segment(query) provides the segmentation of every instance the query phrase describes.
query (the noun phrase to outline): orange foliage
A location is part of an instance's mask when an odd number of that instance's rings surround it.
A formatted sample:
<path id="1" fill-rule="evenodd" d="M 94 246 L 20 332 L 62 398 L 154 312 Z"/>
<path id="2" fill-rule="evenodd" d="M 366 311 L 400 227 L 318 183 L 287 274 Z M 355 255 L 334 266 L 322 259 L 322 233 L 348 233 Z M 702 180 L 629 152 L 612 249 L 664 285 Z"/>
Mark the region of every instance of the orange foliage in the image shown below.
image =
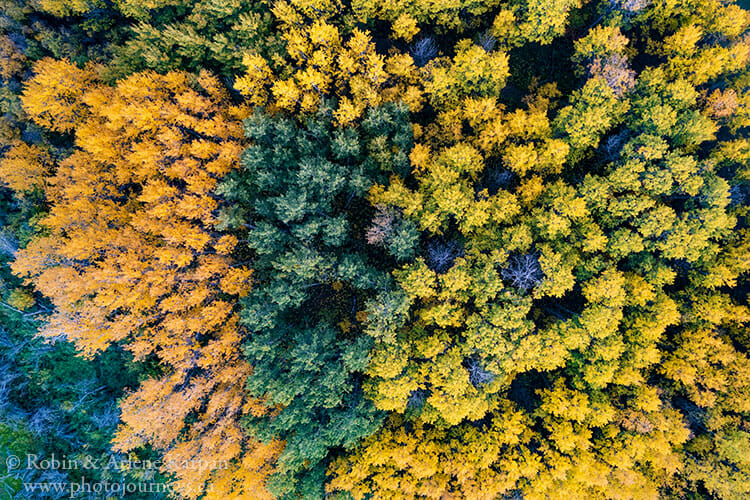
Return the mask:
<path id="1" fill-rule="evenodd" d="M 45 177 L 50 174 L 53 161 L 48 153 L 35 145 L 29 145 L 20 141 L 14 141 L 10 149 L 0 160 L 0 184 L 4 185 L 15 191 L 21 197 L 24 191 L 29 191 L 44 185 Z"/>
<path id="2" fill-rule="evenodd" d="M 5 34 L 0 37 L 0 78 L 8 80 L 16 75 L 23 69 L 26 58 L 23 52 L 13 40 Z"/>
<path id="3" fill-rule="evenodd" d="M 122 343 L 139 360 L 156 355 L 164 368 L 164 376 L 147 380 L 122 402 L 122 425 L 115 438 L 115 449 L 127 451 L 149 443 L 165 451 L 166 469 L 177 476 L 176 490 L 193 498 L 205 489 L 220 498 L 267 498 L 262 484 L 280 444 L 261 445 L 247 441 L 238 421 L 243 414 L 262 411 L 259 403 L 246 400 L 243 384 L 251 368 L 241 357 L 236 297 L 250 286 L 251 270 L 234 262 L 230 255 L 238 240 L 213 230 L 220 201 L 213 193 L 218 181 L 236 166 L 242 147 L 242 109 L 233 107 L 216 79 L 208 75 L 140 73 L 120 82 L 116 87 L 90 86 L 89 74 L 65 62 L 41 61 L 23 99 L 27 112 L 41 125 L 60 130 L 59 122 L 75 129 L 76 152 L 60 163 L 54 176 L 48 179 L 47 198 L 53 203 L 49 214 L 41 222 L 49 231 L 20 252 L 13 271 L 28 278 L 57 306 L 42 335 L 70 338 L 85 355 L 91 355 L 114 343 Z M 64 107 L 54 96 L 66 95 Z M 38 96 L 52 96 L 45 104 Z"/>
<path id="4" fill-rule="evenodd" d="M 34 64 L 35 77 L 26 83 L 24 92 L 21 98 L 24 109 L 38 124 L 54 131 L 63 132 L 70 131 L 84 120 L 87 109 L 82 100 L 83 93 L 91 87 L 96 81 L 96 75 L 95 68 L 90 66 L 81 69 L 65 60 L 56 60 L 49 58 L 45 58 Z"/>
<path id="5" fill-rule="evenodd" d="M 723 92 L 717 89 L 712 92 L 706 99 L 706 105 L 705 109 L 708 115 L 717 118 L 725 118 L 733 115 L 739 105 L 737 93 L 732 89 L 728 89 Z"/>

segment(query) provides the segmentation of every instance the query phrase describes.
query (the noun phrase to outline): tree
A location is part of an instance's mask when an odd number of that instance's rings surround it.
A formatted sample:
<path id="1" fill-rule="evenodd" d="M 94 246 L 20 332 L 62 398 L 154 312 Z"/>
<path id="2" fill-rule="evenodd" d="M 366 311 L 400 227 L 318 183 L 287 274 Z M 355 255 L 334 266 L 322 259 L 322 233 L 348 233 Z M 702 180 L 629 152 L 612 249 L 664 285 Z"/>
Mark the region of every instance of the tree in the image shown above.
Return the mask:
<path id="1" fill-rule="evenodd" d="M 488 13 L 500 3 L 496 0 L 485 2 L 474 0 L 453 0 L 437 4 L 424 0 L 408 2 L 402 0 L 390 1 L 379 0 L 372 2 L 357 0 L 352 4 L 352 9 L 359 20 L 366 22 L 376 20 L 385 20 L 393 23 L 394 29 L 407 17 L 413 19 L 415 23 L 431 27 L 435 26 L 439 32 L 448 32 L 463 33 L 470 29 L 475 29 L 482 17 Z"/>
<path id="2" fill-rule="evenodd" d="M 28 82 L 22 98 L 24 108 L 33 118 L 36 123 L 51 130 L 61 132 L 69 132 L 82 123 L 87 110 L 82 98 L 85 91 L 90 89 L 96 83 L 96 75 L 93 67 L 81 69 L 68 61 L 45 58 L 34 65 L 35 78 Z"/>
<path id="3" fill-rule="evenodd" d="M 429 69 L 429 75 L 425 83 L 425 92 L 429 96 L 431 104 L 436 108 L 453 107 L 463 98 L 469 96 L 476 96 L 483 97 L 495 95 L 502 89 L 509 74 L 508 69 L 508 57 L 503 51 L 486 51 L 482 47 L 473 44 L 468 40 L 463 40 L 456 45 L 456 55 L 450 60 L 438 60 Z"/>
<path id="4" fill-rule="evenodd" d="M 300 27 L 295 24 L 285 25 L 286 54 L 288 59 L 287 68 L 283 71 L 273 72 L 268 61 L 257 54 L 246 56 L 244 62 L 248 72 L 236 81 L 236 88 L 256 105 L 267 105 L 290 112 L 314 113 L 325 98 L 334 96 L 339 98 L 335 116 L 339 124 L 348 125 L 361 117 L 366 109 L 402 98 L 405 103 L 415 110 L 421 108 L 421 93 L 415 85 L 417 79 L 411 58 L 402 54 L 395 54 L 387 58 L 377 53 L 369 33 L 354 29 L 349 37 L 343 37 L 340 28 L 323 20 L 317 20 L 308 26 Z M 280 73 L 289 76 L 276 76 Z"/>
<path id="5" fill-rule="evenodd" d="M 0 161 L 0 177 L 6 186 L 22 196 L 24 192 L 32 191 L 43 187 L 47 177 L 51 176 L 53 164 L 53 160 L 48 152 L 35 145 L 30 145 L 18 140 L 13 144 Z"/>
<path id="6" fill-rule="evenodd" d="M 242 168 L 229 175 L 219 189 L 230 203 L 220 217 L 223 226 L 242 229 L 253 259 L 255 285 L 242 300 L 242 323 L 250 333 L 243 350 L 253 369 L 247 380 L 248 393 L 263 400 L 269 414 L 248 417 L 245 421 L 248 432 L 266 442 L 282 439 L 285 443 L 267 487 L 276 498 L 322 498 L 325 467 L 337 449 L 352 449 L 381 425 L 383 415 L 362 394 L 362 374 L 367 365 L 371 341 L 361 333 L 365 300 L 390 284 L 380 267 L 389 265 L 373 255 L 380 253 L 366 243 L 365 226 L 369 221 L 361 215 L 364 194 L 374 182 L 382 182 L 393 172 L 405 172 L 409 164 L 405 153 L 411 147 L 412 137 L 404 106 L 390 105 L 367 111 L 359 126 L 334 127 L 334 111 L 324 103 L 312 117 L 298 120 L 271 116 L 259 109 L 245 121 L 245 132 L 251 144 L 242 154 Z M 409 256 L 414 236 L 397 246 L 396 257 Z"/>
<path id="7" fill-rule="evenodd" d="M 231 297 L 247 292 L 251 271 L 231 258 L 237 237 L 216 232 L 216 213 L 223 203 L 213 193 L 220 178 L 235 168 L 242 147 L 240 109 L 233 108 L 217 80 L 204 72 L 197 79 L 183 73 L 158 74 L 142 73 L 124 80 L 114 87 L 84 85 L 92 79 L 69 63 L 42 61 L 24 96 L 27 113 L 40 124 L 74 132 L 76 149 L 43 184 L 52 208 L 41 222 L 46 231 L 21 251 L 13 265 L 14 272 L 29 279 L 56 307 L 41 333 L 49 338 L 62 337 L 71 340 L 84 355 L 90 356 L 115 343 L 125 346 L 138 361 L 154 356 L 163 364 L 163 374 L 149 378 L 122 401 L 122 425 L 115 439 L 115 449 L 126 451 L 150 443 L 165 451 L 166 469 L 178 477 L 177 487 L 187 495 L 197 496 L 206 482 L 212 482 L 218 495 L 231 490 L 236 497 L 258 498 L 277 443 L 259 446 L 246 439 L 238 425 L 240 416 L 263 408 L 247 397 L 238 381 L 248 374 L 251 368 L 237 353 L 242 331 Z M 259 463 L 244 485 L 227 485 L 226 472 L 208 468 L 195 471 L 178 466 L 185 459 L 218 463 L 224 461 L 238 467 L 248 460 Z M 42 88 L 51 97 L 45 106 L 33 92 Z M 72 81 L 59 76 L 76 75 Z"/>
<path id="8" fill-rule="evenodd" d="M 129 36 L 118 48 L 110 69 L 117 77 L 148 68 L 162 73 L 172 70 L 200 71 L 210 70 L 227 77 L 234 77 L 242 68 L 242 55 L 248 51 L 257 51 L 270 56 L 280 50 L 280 38 L 271 29 L 272 15 L 268 8 L 260 3 L 241 0 L 216 2 L 206 1 L 192 2 L 180 0 L 156 0 L 145 2 L 123 0 L 117 3 L 117 8 L 132 23 L 129 27 Z"/>
<path id="9" fill-rule="evenodd" d="M 557 37 L 561 36 L 566 28 L 570 9 L 581 7 L 581 2 L 577 0 L 559 0 L 552 2 L 537 0 L 518 0 L 511 3 L 510 8 L 503 8 L 494 19 L 492 30 L 495 36 L 506 46 L 518 46 L 530 43 L 550 44 Z"/>
<path id="10" fill-rule="evenodd" d="M 36 231 L 30 224 L 44 209 L 37 192 L 21 192 L 22 198 L 13 197 L 8 189 L 0 188 L 0 342 L 0 444 L 5 464 L 0 481 L 4 496 L 11 498 L 32 495 L 28 483 L 60 482 L 80 485 L 82 480 L 91 483 L 107 481 L 121 483 L 143 480 L 139 475 L 145 472 L 155 489 L 163 487 L 167 479 L 156 470 L 136 471 L 117 466 L 85 470 L 59 465 L 45 468 L 27 464 L 26 458 L 50 459 L 53 455 L 70 463 L 106 463 L 112 456 L 110 443 L 119 421 L 119 412 L 115 401 L 129 388 L 137 384 L 138 378 L 145 375 L 149 367 L 133 363 L 127 353 L 117 348 L 108 349 L 96 359 L 87 360 L 75 355 L 74 345 L 61 341 L 50 344 L 35 335 L 51 305 L 10 273 L 10 264 L 14 256 Z M 149 450 L 139 450 L 139 459 L 156 461 L 157 457 Z M 133 498 L 143 499 L 154 497 L 146 493 L 133 492 Z M 14 465 L 12 455 L 24 458 Z"/>
<path id="11" fill-rule="evenodd" d="M 366 498 L 383 499 L 440 498 L 451 493 L 459 497 L 491 500 L 505 493 L 512 493 L 516 482 L 525 470 L 512 464 L 523 463 L 525 457 L 518 450 L 525 442 L 529 421 L 511 405 L 496 412 L 481 426 L 462 425 L 448 429 L 432 427 L 419 422 L 409 427 L 400 417 L 391 417 L 386 427 L 370 438 L 353 455 L 332 462 L 330 471 L 332 479 L 328 490 L 346 490 L 357 500 Z M 532 469 L 534 465 L 526 465 L 526 470 Z M 508 465 L 508 470 L 502 470 L 502 465 Z"/>
<path id="12" fill-rule="evenodd" d="M 657 498 L 666 483 L 683 492 L 711 476 L 705 471 L 716 470 L 721 483 L 743 480 L 714 465 L 730 454 L 724 442 L 740 443 L 744 437 L 734 433 L 689 459 L 699 465 L 681 474 L 682 444 L 697 445 L 683 419 L 686 408 L 669 384 L 659 380 L 660 361 L 675 346 L 672 335 L 695 322 L 738 325 L 745 321 L 745 306 L 717 289 L 742 274 L 746 261 L 722 247 L 727 242 L 744 245 L 744 233 L 731 235 L 741 212 L 731 208 L 728 178 L 741 170 L 742 143 L 725 144 L 717 157 L 725 169 L 720 174 L 708 155 L 727 116 L 700 112 L 705 104 L 691 77 L 669 79 L 670 61 L 660 61 L 636 74 L 623 18 L 593 29 L 575 44 L 572 57 L 585 81 L 561 104 L 556 86 L 543 86 L 520 107 L 509 111 L 493 97 L 497 90 L 430 103 L 436 108 L 435 120 L 420 129 L 410 174 L 371 188 L 370 201 L 414 221 L 428 236 L 415 259 L 393 273 L 403 292 L 382 295 L 368 306 L 369 334 L 374 340 L 365 391 L 379 409 L 403 415 L 331 467 L 331 488 L 345 490 L 357 498 L 388 496 L 407 498 L 474 497 L 450 473 L 433 468 L 421 473 L 423 463 L 452 463 L 451 458 L 436 457 L 444 438 L 436 433 L 457 431 L 453 449 L 469 435 L 468 426 L 479 426 L 491 440 L 486 424 L 498 410 L 515 401 L 534 431 L 519 447 L 527 468 L 493 457 L 490 468 L 509 482 L 495 479 L 482 489 L 491 497 L 520 490 L 525 498 Z M 411 442 L 422 442 L 425 455 L 412 460 Z M 491 180 L 499 169 L 511 173 L 500 183 Z M 712 289 L 711 293 L 693 289 L 688 279 Z M 736 454 L 731 459 L 738 469 L 744 458 Z M 427 62 L 425 68 L 439 67 L 440 58 Z M 471 474 L 484 474 L 482 467 L 472 465 Z M 428 438 L 421 429 L 436 429 Z"/>
<path id="13" fill-rule="evenodd" d="M 49 432 L 53 448 L 68 451 L 74 438 L 102 452 L 116 416 L 106 402 L 121 394 L 123 381 L 104 396 L 70 374 L 98 362 L 19 349 L 15 339 L 31 333 L 15 320 L 51 313 L 46 335 L 67 334 L 89 355 L 127 348 L 140 364 L 125 363 L 142 381 L 124 396 L 116 449 L 150 457 L 149 443 L 167 464 L 192 459 L 218 464 L 196 470 L 172 466 L 177 488 L 187 496 L 210 498 L 592 499 L 743 498 L 748 495 L 748 305 L 750 165 L 750 15 L 731 1 L 564 0 L 461 1 L 217 0 L 84 0 L 3 1 L 0 33 L 0 176 L 16 195 L 0 190 L 0 253 L 54 302 L 15 281 L 0 282 L 0 298 L 14 334 L 0 337 L 0 408 L 14 418 L 0 425 L 0 447 L 24 453 Z M 207 69 L 240 92 L 228 96 Z M 70 433 L 69 423 L 88 429 L 109 422 L 96 432 Z M 18 380 L 39 381 L 43 390 L 13 384 Z M 55 370 L 24 367 L 49 360 Z M 65 410 L 89 406 L 96 417 Z M 6 482 L 18 490 L 23 478 L 18 474 Z"/>

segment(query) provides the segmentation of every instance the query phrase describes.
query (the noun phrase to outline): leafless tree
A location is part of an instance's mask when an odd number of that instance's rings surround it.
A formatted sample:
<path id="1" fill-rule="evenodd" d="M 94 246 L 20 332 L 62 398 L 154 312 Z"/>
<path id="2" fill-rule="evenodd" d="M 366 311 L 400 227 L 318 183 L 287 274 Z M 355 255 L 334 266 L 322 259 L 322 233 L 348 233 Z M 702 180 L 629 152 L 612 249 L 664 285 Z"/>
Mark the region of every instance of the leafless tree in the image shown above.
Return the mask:
<path id="1" fill-rule="evenodd" d="M 13 256 L 18 250 L 18 245 L 13 237 L 5 233 L 0 232 L 0 253 L 2 253 Z"/>
<path id="2" fill-rule="evenodd" d="M 512 256 L 509 260 L 507 266 L 501 271 L 501 275 L 504 280 L 509 281 L 511 285 L 522 290 L 528 290 L 538 285 L 543 280 L 544 276 L 538 261 L 538 256 L 532 252 L 528 254 Z"/>
<path id="3" fill-rule="evenodd" d="M 452 265 L 455 259 L 463 255 L 463 250 L 459 244 L 454 241 L 442 242 L 434 240 L 427 245 L 427 263 L 430 268 L 440 273 L 447 271 Z"/>
<path id="4" fill-rule="evenodd" d="M 637 12 L 643 9 L 648 6 L 651 2 L 651 0 L 611 0 L 611 4 L 616 8 L 632 13 Z"/>
<path id="5" fill-rule="evenodd" d="M 515 174 L 507 169 L 497 166 L 489 169 L 486 173 L 482 184 L 486 187 L 490 195 L 495 195 L 500 189 L 504 189 L 509 187 L 515 178 Z"/>
<path id="6" fill-rule="evenodd" d="M 0 414 L 3 414 L 5 409 L 9 407 L 12 404 L 9 399 L 11 388 L 18 389 L 24 386 L 27 382 L 24 380 L 16 381 L 21 378 L 21 374 L 11 361 L 4 361 L 0 363 Z"/>
<path id="7" fill-rule="evenodd" d="M 28 430 L 37 436 L 48 435 L 51 428 L 55 422 L 57 416 L 55 410 L 47 406 L 40 406 L 32 415 L 28 422 Z"/>
<path id="8" fill-rule="evenodd" d="M 480 361 L 472 357 L 466 361 L 466 365 L 469 375 L 470 382 L 476 387 L 490 383 L 494 380 L 494 374 L 486 370 L 483 366 Z"/>
<path id="9" fill-rule="evenodd" d="M 411 409 L 415 409 L 420 408 L 425 404 L 426 400 L 429 395 L 428 391 L 423 389 L 419 389 L 412 391 L 407 402 L 407 408 Z"/>
<path id="10" fill-rule="evenodd" d="M 54 485 L 55 484 L 68 484 L 70 480 L 69 476 L 61 470 L 53 469 L 47 469 L 41 473 L 36 482 Z M 69 498 L 70 491 L 64 488 L 57 490 L 52 486 L 45 494 L 45 498 L 49 498 L 51 500 L 56 500 L 64 498 Z"/>
<path id="11" fill-rule="evenodd" d="M 371 224 L 366 233 L 366 239 L 369 244 L 380 246 L 386 246 L 392 232 L 396 218 L 396 214 L 394 210 L 388 207 L 381 205 L 376 205 L 376 212 Z"/>
<path id="12" fill-rule="evenodd" d="M 97 380 L 90 378 L 75 381 L 71 388 L 78 396 L 75 403 L 70 408 L 69 412 L 75 412 L 78 408 L 86 403 L 87 399 L 101 392 L 106 386 L 97 386 Z"/>
<path id="13" fill-rule="evenodd" d="M 0 353 L 2 353 L 2 357 L 8 359 L 14 359 L 21 350 L 28 342 L 16 340 L 11 336 L 7 329 L 0 327 Z"/>
<path id="14" fill-rule="evenodd" d="M 101 430 L 115 427 L 119 423 L 120 417 L 120 413 L 116 403 L 110 403 L 101 410 L 91 415 L 91 420 L 97 428 Z"/>
<path id="15" fill-rule="evenodd" d="M 37 492 L 31 492 L 24 489 L 18 490 L 18 491 L 14 489 L 11 482 L 7 481 L 8 478 L 23 483 L 29 483 L 34 481 L 35 470 L 31 468 L 21 467 L 10 471 L 6 474 L 0 474 L 0 490 L 6 496 L 2 497 L 11 500 L 17 500 L 36 499 Z M 30 495 L 36 495 L 33 497 Z"/>
<path id="16" fill-rule="evenodd" d="M 730 203 L 733 205 L 742 205 L 746 204 L 749 198 L 748 193 L 750 190 L 748 187 L 740 184 L 737 184 L 730 187 Z"/>
<path id="17" fill-rule="evenodd" d="M 431 60 L 436 57 L 438 53 L 438 49 L 432 37 L 424 37 L 413 44 L 410 51 L 411 55 L 414 60 L 416 65 L 420 67 L 426 65 Z"/>
<path id="18" fill-rule="evenodd" d="M 609 161 L 613 161 L 618 158 L 621 150 L 625 143 L 625 135 L 622 131 L 621 133 L 615 134 L 607 138 L 603 145 L 603 149 L 605 157 Z"/>
<path id="19" fill-rule="evenodd" d="M 495 47 L 497 43 L 497 39 L 493 36 L 489 30 L 486 30 L 479 35 L 478 40 L 478 44 L 487 52 L 491 52 Z"/>

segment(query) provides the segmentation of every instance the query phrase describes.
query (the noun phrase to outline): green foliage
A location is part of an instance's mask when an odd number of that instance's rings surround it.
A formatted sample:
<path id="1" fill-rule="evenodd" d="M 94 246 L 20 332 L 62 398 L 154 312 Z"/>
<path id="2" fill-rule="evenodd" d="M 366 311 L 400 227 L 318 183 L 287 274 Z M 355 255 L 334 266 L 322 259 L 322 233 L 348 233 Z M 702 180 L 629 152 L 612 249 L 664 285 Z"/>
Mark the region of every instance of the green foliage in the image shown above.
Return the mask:
<path id="1" fill-rule="evenodd" d="M 331 450 L 349 449 L 380 426 L 383 417 L 362 394 L 362 373 L 368 364 L 369 341 L 359 333 L 362 327 L 358 311 L 368 296 L 390 285 L 386 275 L 374 265 L 375 250 L 364 239 L 363 196 L 374 182 L 385 181 L 389 173 L 406 173 L 411 135 L 404 108 L 392 105 L 367 112 L 360 126 L 334 129 L 331 110 L 323 105 L 315 116 L 299 125 L 293 119 L 277 118 L 258 111 L 245 121 L 245 130 L 252 143 L 242 156 L 242 169 L 229 176 L 219 190 L 233 204 L 220 220 L 228 227 L 242 229 L 257 283 L 243 300 L 242 322 L 251 333 L 244 350 L 254 370 L 246 385 L 251 394 L 262 398 L 270 408 L 280 408 L 270 416 L 247 420 L 247 429 L 261 440 L 284 439 L 287 443 L 277 462 L 277 472 L 267 487 L 280 498 L 322 498 L 321 478 Z M 415 231 L 407 226 L 392 237 L 397 240 L 395 257 L 409 256 Z"/>
<path id="2" fill-rule="evenodd" d="M 112 63 L 114 74 L 118 76 L 146 69 L 151 69 L 162 73 L 177 69 L 197 72 L 201 69 L 208 69 L 228 77 L 233 77 L 240 72 L 243 53 L 254 50 L 268 55 L 278 48 L 279 42 L 271 29 L 272 17 L 265 3 L 246 0 L 208 1 L 175 1 L 146 3 L 129 0 L 123 0 L 118 3 L 118 7 L 124 15 L 133 20 L 128 38 L 117 51 Z"/>
<path id="3" fill-rule="evenodd" d="M 352 449 L 363 437 L 371 435 L 381 424 L 383 416 L 370 402 L 363 399 L 361 391 L 361 373 L 367 364 L 369 344 L 360 340 L 349 341 L 340 335 L 337 328 L 321 322 L 311 328 L 296 325 L 287 331 L 276 329 L 257 334 L 244 350 L 255 370 L 246 385 L 252 395 L 266 398 L 267 404 L 284 408 L 269 419 L 256 419 L 247 422 L 247 430 L 263 441 L 281 437 L 287 442 L 277 461 L 277 472 L 268 485 L 269 491 L 279 498 L 323 498 L 320 488 L 326 462 L 332 449 Z"/>
<path id="4" fill-rule="evenodd" d="M 180 354 L 200 347 L 238 362 L 217 385 L 190 385 L 210 372 L 198 362 L 171 384 L 201 392 L 185 418 L 220 430 L 207 440 L 235 459 L 237 469 L 206 473 L 222 491 L 192 491 L 193 498 L 363 499 L 698 499 L 739 500 L 750 496 L 750 303 L 750 138 L 750 13 L 731 1 L 603 0 L 444 0 L 273 0 L 116 0 L 8 0 L 0 3 L 0 180 L 18 193 L 0 192 L 0 361 L 8 384 L 0 384 L 0 451 L 106 455 L 117 413 L 113 401 L 161 365 L 135 365 L 116 348 L 93 360 L 80 359 L 64 341 L 46 348 L 32 337 L 50 306 L 30 285 L 10 276 L 7 265 L 29 241 L 45 241 L 40 218 L 62 193 L 73 193 L 104 214 L 109 206 L 201 184 L 200 174 L 179 176 L 208 154 L 207 143 L 225 152 L 226 172 L 217 189 L 154 214 L 216 219 L 205 235 L 223 243 L 201 254 L 209 263 L 216 253 L 248 273 L 221 280 L 220 290 L 197 289 L 196 295 L 215 294 L 242 322 L 225 325 L 236 352 L 208 334 L 188 338 L 164 335 Z M 145 69 L 217 74 L 237 91 L 220 104 L 233 117 L 245 118 L 245 142 L 226 143 L 202 100 L 169 95 L 184 123 L 202 122 L 201 130 L 170 129 L 146 145 L 139 129 L 117 146 L 93 139 L 140 122 L 124 113 L 95 130 L 76 127 L 87 108 L 111 106 L 109 81 L 123 80 L 123 103 L 165 93 L 153 77 L 122 78 Z M 133 169 L 163 167 L 172 173 L 147 194 L 128 184 L 117 193 L 91 191 L 103 175 L 124 176 L 113 163 L 75 179 L 54 175 L 69 162 L 73 128 L 95 157 L 132 158 Z M 161 408 L 147 401 L 137 408 L 158 423 L 161 411 L 182 412 L 188 403 L 178 398 Z M 187 431 L 176 439 L 184 456 L 221 456 L 201 448 Z M 121 263 L 103 277 L 108 283 L 133 282 Z M 174 276 L 210 274 L 208 267 L 175 264 Z M 166 325 L 165 332 L 203 328 L 206 317 L 192 325 Z M 72 274 L 82 266 L 73 255 L 61 257 Z M 2 485 L 17 492 L 20 475 L 10 475 Z M 32 125 L 24 109 L 55 133 Z M 77 281 L 61 273 L 59 289 Z M 231 419 L 241 414 L 245 437 Z M 80 222 L 71 216 L 61 234 Z M 61 81 L 74 91 L 55 93 Z M 54 105 L 66 113 L 43 115 Z M 237 168 L 233 152 L 244 149 Z"/>

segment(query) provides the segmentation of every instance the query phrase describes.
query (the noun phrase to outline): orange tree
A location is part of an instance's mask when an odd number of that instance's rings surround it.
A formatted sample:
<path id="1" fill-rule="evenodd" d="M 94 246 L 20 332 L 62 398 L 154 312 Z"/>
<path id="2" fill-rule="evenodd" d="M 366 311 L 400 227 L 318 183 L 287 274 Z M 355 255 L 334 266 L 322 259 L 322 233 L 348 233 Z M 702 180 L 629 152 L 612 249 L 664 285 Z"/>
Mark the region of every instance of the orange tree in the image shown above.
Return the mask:
<path id="1" fill-rule="evenodd" d="M 35 185 L 42 185 L 51 208 L 41 222 L 43 233 L 18 254 L 13 271 L 28 278 L 56 307 L 41 334 L 49 338 L 66 337 L 85 355 L 90 356 L 117 342 L 140 360 L 157 359 L 163 368 L 122 401 L 122 424 L 114 440 L 116 450 L 129 451 L 149 443 L 164 451 L 165 469 L 176 475 L 175 489 L 190 498 L 206 493 L 207 498 L 267 498 L 262 483 L 279 443 L 257 445 L 246 438 L 237 421 L 242 415 L 262 412 L 262 406 L 246 397 L 241 383 L 252 371 L 237 349 L 242 335 L 235 308 L 236 298 L 250 287 L 251 270 L 233 258 L 237 237 L 215 231 L 216 216 L 223 202 L 213 193 L 219 178 L 235 168 L 242 145 L 241 109 L 233 106 L 215 78 L 203 72 L 197 77 L 177 72 L 160 75 L 148 72 L 131 76 L 114 87 L 99 85 L 94 68 L 81 69 L 65 61 L 41 60 L 35 67 L 36 76 L 28 83 L 22 99 L 26 112 L 40 125 L 58 131 L 74 133 L 75 150 L 45 178 L 28 180 Z"/>

